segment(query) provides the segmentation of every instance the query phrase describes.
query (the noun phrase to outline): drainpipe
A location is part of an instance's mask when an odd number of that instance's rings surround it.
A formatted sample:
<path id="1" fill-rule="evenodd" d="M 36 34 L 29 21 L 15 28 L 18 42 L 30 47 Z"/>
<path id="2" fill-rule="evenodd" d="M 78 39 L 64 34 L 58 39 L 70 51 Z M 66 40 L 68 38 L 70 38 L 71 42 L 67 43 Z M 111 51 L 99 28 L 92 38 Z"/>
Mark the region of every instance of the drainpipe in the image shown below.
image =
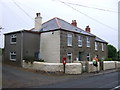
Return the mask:
<path id="1" fill-rule="evenodd" d="M 23 64 L 23 31 L 21 31 L 21 67 Z"/>
<path id="2" fill-rule="evenodd" d="M 40 35 L 39 40 L 40 38 L 39 43 L 39 54 L 38 58 L 40 61 L 41 56 L 40 52 L 40 48 L 41 38 L 41 32 Z"/>

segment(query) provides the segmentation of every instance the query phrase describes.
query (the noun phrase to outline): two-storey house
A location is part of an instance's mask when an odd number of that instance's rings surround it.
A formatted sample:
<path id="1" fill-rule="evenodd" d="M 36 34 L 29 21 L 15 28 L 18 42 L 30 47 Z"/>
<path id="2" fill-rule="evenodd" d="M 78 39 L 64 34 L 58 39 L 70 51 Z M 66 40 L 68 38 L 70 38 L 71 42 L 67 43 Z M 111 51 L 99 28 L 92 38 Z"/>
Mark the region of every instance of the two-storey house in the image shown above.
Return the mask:
<path id="1" fill-rule="evenodd" d="M 17 64 L 21 65 L 21 61 L 22 61 L 24 57 L 28 56 L 32 56 L 39 59 L 40 58 L 44 59 L 46 62 L 53 63 L 60 63 L 62 62 L 62 58 L 65 57 L 67 58 L 67 63 L 71 63 L 77 60 L 78 61 L 91 61 L 94 56 L 97 55 L 99 59 L 106 59 L 107 57 L 107 42 L 92 34 L 89 32 L 91 31 L 89 26 L 86 27 L 85 30 L 81 30 L 83 29 L 77 27 L 77 23 L 76 20 L 72 20 L 72 23 L 69 23 L 61 19 L 56 17 L 42 24 L 42 18 L 39 13 L 36 14 L 35 23 L 35 28 L 34 28 L 30 30 L 25 30 L 14 32 L 6 33 L 5 36 L 5 41 L 4 60 L 5 62 Z"/>

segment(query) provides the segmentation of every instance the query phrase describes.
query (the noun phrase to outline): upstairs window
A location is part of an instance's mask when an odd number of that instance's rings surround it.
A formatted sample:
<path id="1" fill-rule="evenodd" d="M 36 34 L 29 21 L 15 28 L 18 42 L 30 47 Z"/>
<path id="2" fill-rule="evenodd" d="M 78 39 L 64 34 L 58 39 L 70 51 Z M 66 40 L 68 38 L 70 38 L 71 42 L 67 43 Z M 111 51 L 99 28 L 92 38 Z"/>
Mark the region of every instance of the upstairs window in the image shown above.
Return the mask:
<path id="1" fill-rule="evenodd" d="M 98 50 L 98 44 L 99 43 L 95 42 L 95 50 Z"/>
<path id="2" fill-rule="evenodd" d="M 102 51 L 104 51 L 104 45 L 105 44 L 101 43 L 102 47 Z"/>
<path id="3" fill-rule="evenodd" d="M 78 36 L 78 46 L 81 47 L 82 47 L 82 37 L 80 36 Z"/>
<path id="4" fill-rule="evenodd" d="M 15 44 L 17 39 L 17 37 L 14 33 L 14 35 L 11 35 L 10 43 L 13 44 Z"/>
<path id="5" fill-rule="evenodd" d="M 86 37 L 87 43 L 87 47 L 90 47 L 90 37 Z"/>
<path id="6" fill-rule="evenodd" d="M 67 44 L 68 46 L 72 46 L 72 34 L 68 34 L 67 37 Z"/>
<path id="7" fill-rule="evenodd" d="M 10 52 L 10 60 L 15 61 L 16 61 L 16 52 Z"/>

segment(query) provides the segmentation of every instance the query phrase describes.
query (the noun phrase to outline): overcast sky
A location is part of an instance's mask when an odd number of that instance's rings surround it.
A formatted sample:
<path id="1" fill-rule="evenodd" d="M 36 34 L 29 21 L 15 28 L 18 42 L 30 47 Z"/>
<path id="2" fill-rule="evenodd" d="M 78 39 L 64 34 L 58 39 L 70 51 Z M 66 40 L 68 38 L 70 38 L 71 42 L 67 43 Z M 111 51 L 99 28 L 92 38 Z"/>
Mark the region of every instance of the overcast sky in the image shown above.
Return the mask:
<path id="1" fill-rule="evenodd" d="M 89 25 L 91 29 L 91 33 L 92 33 L 105 40 L 110 44 L 114 45 L 117 49 L 118 47 L 118 5 L 118 1 L 120 0 L 62 0 L 60 1 L 67 2 L 82 5 L 88 6 L 88 7 L 84 7 L 75 5 L 68 4 L 72 7 L 69 7 L 63 3 L 62 3 L 57 0 L 0 0 L 0 27 L 1 25 L 4 29 L 3 28 L 2 33 L 25 29 L 30 29 L 34 27 L 34 22 L 35 14 L 36 12 L 40 12 L 42 17 L 42 22 L 49 21 L 47 20 L 51 19 L 55 17 L 58 17 L 70 23 L 71 23 L 72 20 L 76 20 L 77 22 L 77 26 L 83 29 L 85 29 L 86 26 Z M 0 35 L 0 47 L 4 47 L 4 45 L 2 35 Z M 89 7 L 93 7 L 101 9 L 114 11 L 116 12 L 105 11 L 91 8 L 87 8 Z"/>

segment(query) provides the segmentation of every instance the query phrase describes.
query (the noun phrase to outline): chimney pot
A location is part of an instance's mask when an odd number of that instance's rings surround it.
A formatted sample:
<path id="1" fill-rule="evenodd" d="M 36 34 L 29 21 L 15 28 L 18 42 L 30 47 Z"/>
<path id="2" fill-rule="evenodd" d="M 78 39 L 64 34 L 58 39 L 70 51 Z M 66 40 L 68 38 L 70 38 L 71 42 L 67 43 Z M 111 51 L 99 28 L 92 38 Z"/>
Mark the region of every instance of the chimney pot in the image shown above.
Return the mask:
<path id="1" fill-rule="evenodd" d="M 77 27 L 77 23 L 76 20 L 72 20 L 72 24 L 71 22 L 72 25 Z"/>
<path id="2" fill-rule="evenodd" d="M 42 26 L 42 16 L 41 18 L 40 13 L 36 13 L 35 22 L 35 28 L 36 30 L 40 30 Z"/>
<path id="3" fill-rule="evenodd" d="M 89 26 L 90 25 L 86 26 L 85 31 L 90 33 L 90 27 Z"/>

